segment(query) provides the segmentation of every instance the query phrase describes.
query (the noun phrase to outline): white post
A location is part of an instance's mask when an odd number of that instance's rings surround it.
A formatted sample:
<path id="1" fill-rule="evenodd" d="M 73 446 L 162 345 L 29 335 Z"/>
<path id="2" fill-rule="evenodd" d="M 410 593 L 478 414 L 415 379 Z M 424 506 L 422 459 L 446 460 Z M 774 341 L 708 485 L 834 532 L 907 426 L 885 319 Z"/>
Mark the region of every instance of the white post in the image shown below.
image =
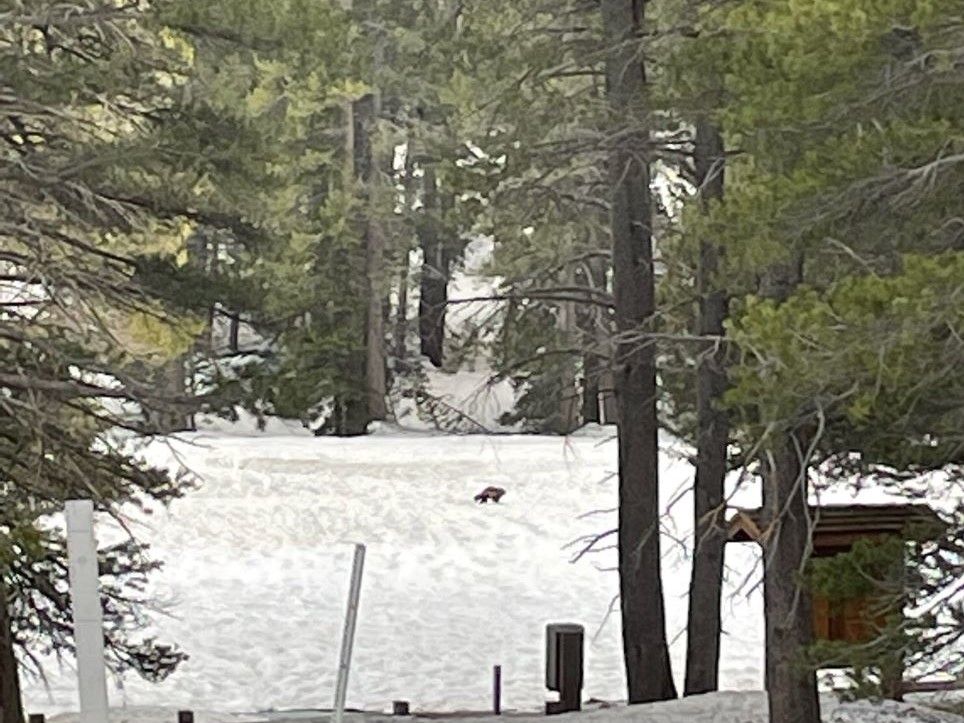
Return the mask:
<path id="1" fill-rule="evenodd" d="M 74 625 L 74 636 L 76 648 L 81 723 L 108 723 L 108 706 L 104 652 L 104 636 L 102 612 L 99 590 L 97 553 L 93 527 L 93 503 L 89 500 L 76 500 L 66 502 L 67 543 L 69 567 L 69 579 Z"/>
<path id="2" fill-rule="evenodd" d="M 333 723 L 342 723 L 344 712 L 354 635 L 356 625 L 366 547 L 362 544 L 356 544 L 355 548 L 348 602 L 341 649 L 335 698 Z"/>

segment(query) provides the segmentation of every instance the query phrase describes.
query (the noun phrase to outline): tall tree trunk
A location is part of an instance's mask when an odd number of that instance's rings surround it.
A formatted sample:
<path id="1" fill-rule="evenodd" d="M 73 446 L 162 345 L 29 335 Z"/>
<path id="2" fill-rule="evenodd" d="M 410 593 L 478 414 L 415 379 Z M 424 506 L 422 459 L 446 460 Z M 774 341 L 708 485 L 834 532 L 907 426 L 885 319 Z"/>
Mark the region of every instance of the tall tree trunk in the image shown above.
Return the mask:
<path id="1" fill-rule="evenodd" d="M 0 574 L 0 723 L 23 723 L 24 719 L 19 678 L 18 665 L 15 654 L 12 627 L 9 612 L 9 592 Z"/>
<path id="2" fill-rule="evenodd" d="M 640 0 L 600 0 L 606 53 L 607 98 L 613 124 L 608 161 L 617 341 L 614 377 L 618 409 L 619 528 L 618 539 L 623 646 L 630 704 L 676 697 L 666 636 L 660 565 L 660 536 L 659 532 L 657 387 L 654 346 L 634 337 L 645 329 L 655 311 L 655 285 L 652 243 L 652 216 L 649 161 L 643 158 L 649 141 L 644 64 L 641 48 L 645 4 Z M 626 122 L 637 125 L 634 132 L 626 132 Z"/>
<path id="3" fill-rule="evenodd" d="M 371 420 L 369 414 L 367 367 L 367 317 L 363 328 L 357 329 L 359 340 L 357 349 L 353 350 L 339 372 L 344 388 L 333 399 L 331 413 L 322 426 L 314 432 L 319 435 L 330 433 L 336 436 L 357 436 L 364 435 Z M 366 110 L 362 99 L 345 101 L 345 133 L 343 182 L 346 189 L 354 191 L 359 178 L 368 172 L 371 164 L 368 131 L 364 121 Z M 337 309 L 318 310 L 320 314 L 327 314 L 329 324 L 345 327 L 353 327 L 358 323 L 355 309 L 348 311 Z M 367 274 L 364 292 L 368 293 Z M 368 111 L 368 117 L 373 116 L 373 111 Z M 367 234 L 367 225 L 363 230 L 363 234 Z M 369 303 L 366 298 L 366 312 Z M 360 111 L 362 119 L 357 118 Z"/>
<path id="4" fill-rule="evenodd" d="M 803 580 L 803 569 L 810 555 L 812 521 L 807 503 L 808 491 L 806 466 L 804 462 L 805 441 L 800 434 L 785 434 L 772 445 L 763 459 L 763 499 L 768 533 L 764 547 L 764 596 L 766 627 L 766 681 L 770 720 L 785 723 L 820 723 L 820 709 L 815 671 L 804 664 L 803 655 L 813 642 L 811 596 Z"/>
<path id="5" fill-rule="evenodd" d="M 723 524 L 724 487 L 730 421 L 721 406 L 727 384 L 724 344 L 716 343 L 701 351 L 697 373 L 697 458 L 694 491 L 694 550 L 689 593 L 685 695 L 717 691 L 721 626 L 721 599 L 726 536 Z M 700 302 L 698 334 L 722 338 L 727 311 L 727 297 L 717 277 L 721 248 L 710 239 L 701 242 L 698 273 Z M 697 123 L 694 159 L 704 212 L 711 200 L 722 200 L 724 189 L 724 152 L 722 136 L 718 126 L 702 117 Z"/>
<path id="6" fill-rule="evenodd" d="M 821 723 L 816 671 L 805 665 L 802 657 L 813 641 L 811 597 L 803 579 L 803 572 L 811 551 L 811 521 L 808 503 L 807 434 L 799 428 L 785 427 L 774 434 L 760 459 L 763 481 L 763 506 L 767 535 L 764 547 L 764 601 L 766 624 L 766 681 L 770 720 L 791 723 Z M 785 260 L 771 265 L 761 279 L 760 295 L 782 303 L 788 298 L 803 277 L 803 254 L 795 253 Z"/>
<path id="7" fill-rule="evenodd" d="M 447 248 L 441 233 L 440 206 L 435 169 L 430 165 L 425 168 L 423 179 L 424 185 L 423 207 L 424 215 L 419 230 L 419 240 L 423 253 L 422 269 L 420 279 L 419 324 L 420 350 L 434 366 L 441 367 L 444 359 L 445 318 L 448 299 L 448 284 L 451 264 Z"/>
<path id="8" fill-rule="evenodd" d="M 363 185 L 366 202 L 365 255 L 366 263 L 367 301 L 365 320 L 365 388 L 369 420 L 384 420 L 387 416 L 386 398 L 385 337 L 383 310 L 382 306 L 385 269 L 385 237 L 375 209 L 377 173 L 372 141 L 372 133 L 377 117 L 377 95 L 368 94 L 354 102 L 352 112 L 354 151 L 354 167 L 357 180 Z"/>

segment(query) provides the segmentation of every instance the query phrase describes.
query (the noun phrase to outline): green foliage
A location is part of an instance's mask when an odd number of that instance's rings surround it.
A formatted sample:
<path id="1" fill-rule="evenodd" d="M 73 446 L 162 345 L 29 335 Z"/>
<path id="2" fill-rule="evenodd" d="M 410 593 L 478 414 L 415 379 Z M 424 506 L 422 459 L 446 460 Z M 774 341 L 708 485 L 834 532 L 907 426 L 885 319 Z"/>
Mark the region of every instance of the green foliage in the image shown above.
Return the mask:
<path id="1" fill-rule="evenodd" d="M 848 665 L 847 672 L 851 685 L 844 695 L 851 699 L 891 696 L 893 677 L 934 653 L 931 640 L 940 623 L 932 612 L 919 613 L 912 618 L 905 617 L 906 612 L 918 606 L 926 597 L 924 580 L 926 567 L 918 545 L 893 537 L 883 540 L 859 540 L 849 552 L 809 561 L 808 583 L 813 591 L 838 606 L 848 601 L 865 601 L 864 611 L 871 637 L 865 642 L 819 641 L 811 646 L 808 655 L 816 667 Z"/>
<path id="2" fill-rule="evenodd" d="M 960 408 L 945 401 L 962 398 L 961 377 L 948 371 L 962 358 L 961 334 L 964 329 L 964 305 L 960 297 L 964 276 L 964 254 L 948 253 L 937 256 L 905 256 L 902 271 L 891 276 L 867 275 L 844 279 L 824 292 L 803 286 L 783 305 L 749 298 L 731 324 L 732 339 L 743 351 L 741 360 L 731 373 L 733 384 L 727 398 L 751 434 L 760 434 L 772 420 L 796 420 L 814 414 L 826 428 L 825 446 L 828 454 L 842 447 L 860 452 L 868 462 L 900 468 L 936 468 L 961 461 L 955 434 L 961 423 Z"/>
<path id="3" fill-rule="evenodd" d="M 136 458 L 130 436 L 160 431 L 151 419 L 160 414 L 184 414 L 195 407 L 181 391 L 156 388 L 147 357 L 165 357 L 182 349 L 192 321 L 173 315 L 163 299 L 138 282 L 141 254 L 173 255 L 192 212 L 180 187 L 187 177 L 191 149 L 176 153 L 166 133 L 181 120 L 177 89 L 187 67 L 185 54 L 158 34 L 151 10 L 138 5 L 94 1 L 73 5 L 42 1 L 5 3 L 0 22 L 0 62 L 5 84 L 5 111 L 0 123 L 0 153 L 4 161 L 0 210 L 0 349 L 4 371 L 0 385 L 0 588 L 9 593 L 12 638 L 25 662 L 36 665 L 38 653 L 62 654 L 72 648 L 72 635 L 64 542 L 50 521 L 67 499 L 92 498 L 100 510 L 115 514 L 122 506 L 163 504 L 183 493 L 187 482 Z M 185 655 L 143 635 L 146 578 L 158 566 L 134 540 L 101 551 L 106 610 L 106 639 L 112 666 L 158 680 L 173 671 Z M 19 701 L 4 701 L 5 710 L 17 712 Z"/>
<path id="4" fill-rule="evenodd" d="M 849 551 L 829 557 L 814 558 L 810 562 L 808 584 L 812 591 L 832 601 L 852 600 L 876 596 L 882 599 L 901 597 L 904 592 L 904 560 L 906 543 L 897 536 L 881 540 L 859 539 Z"/>

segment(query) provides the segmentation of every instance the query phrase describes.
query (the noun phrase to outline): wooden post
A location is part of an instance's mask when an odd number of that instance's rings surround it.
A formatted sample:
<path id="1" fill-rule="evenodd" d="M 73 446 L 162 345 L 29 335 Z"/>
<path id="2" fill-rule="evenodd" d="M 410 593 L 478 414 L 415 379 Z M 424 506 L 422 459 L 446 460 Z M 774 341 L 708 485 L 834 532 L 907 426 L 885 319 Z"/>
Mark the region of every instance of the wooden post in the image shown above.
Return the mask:
<path id="1" fill-rule="evenodd" d="M 502 672 L 501 665 L 495 665 L 493 669 L 493 715 L 501 715 L 501 700 Z"/>
<path id="2" fill-rule="evenodd" d="M 178 711 L 178 723 L 194 723 L 194 715 L 193 711 L 186 710 Z"/>
<path id="3" fill-rule="evenodd" d="M 45 714 L 30 714 L 28 717 L 28 723 L 45 723 Z"/>
<path id="4" fill-rule="evenodd" d="M 410 714 L 410 710 L 408 701 L 398 700 L 400 701 L 393 701 L 393 716 L 407 716 Z"/>

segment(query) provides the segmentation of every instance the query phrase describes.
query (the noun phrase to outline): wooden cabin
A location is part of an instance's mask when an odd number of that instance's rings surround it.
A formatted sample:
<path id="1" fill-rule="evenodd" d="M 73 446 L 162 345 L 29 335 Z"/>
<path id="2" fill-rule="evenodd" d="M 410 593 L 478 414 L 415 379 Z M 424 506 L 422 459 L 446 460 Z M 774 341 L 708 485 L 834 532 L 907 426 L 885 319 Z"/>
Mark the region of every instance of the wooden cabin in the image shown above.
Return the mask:
<path id="1" fill-rule="evenodd" d="M 866 539 L 898 537 L 908 542 L 935 539 L 942 527 L 940 519 L 927 504 L 888 504 L 884 505 L 830 505 L 811 508 L 812 518 L 815 522 L 813 534 L 813 558 L 829 557 L 850 551 L 857 540 Z M 816 639 L 852 643 L 866 642 L 874 638 L 885 622 L 886 614 L 880 610 L 881 606 L 870 599 L 829 600 L 816 594 L 813 599 L 813 631 Z M 737 509 L 728 522 L 728 541 L 764 543 L 766 536 L 766 527 L 761 509 Z"/>

